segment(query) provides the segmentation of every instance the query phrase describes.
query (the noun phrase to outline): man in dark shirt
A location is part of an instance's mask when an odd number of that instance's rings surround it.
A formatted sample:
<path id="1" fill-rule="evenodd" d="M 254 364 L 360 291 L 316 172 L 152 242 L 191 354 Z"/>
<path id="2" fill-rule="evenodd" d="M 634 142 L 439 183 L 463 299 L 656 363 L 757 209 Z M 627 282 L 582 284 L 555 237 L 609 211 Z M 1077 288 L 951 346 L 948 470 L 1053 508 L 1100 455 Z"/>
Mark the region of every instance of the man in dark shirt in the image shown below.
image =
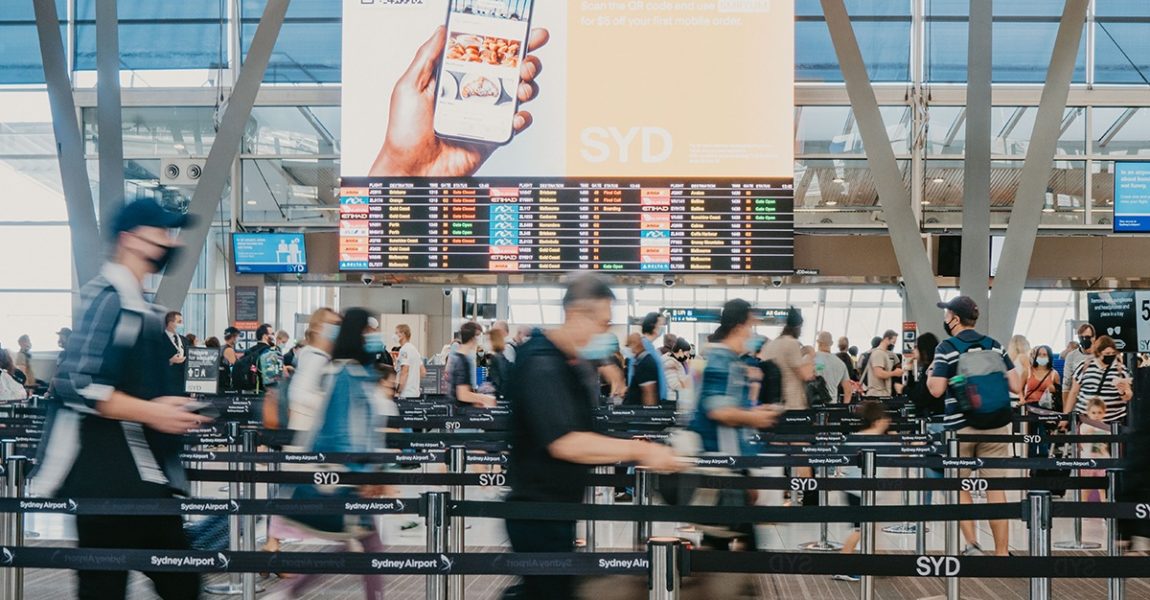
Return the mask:
<path id="1" fill-rule="evenodd" d="M 116 236 L 113 258 L 81 291 L 82 302 L 75 320 L 77 328 L 68 343 L 63 362 L 54 380 L 54 402 L 41 446 L 37 472 L 37 483 L 48 497 L 97 498 L 169 498 L 187 494 L 186 476 L 179 458 L 185 433 L 208 420 L 186 409 L 187 398 L 165 396 L 169 341 L 164 334 L 164 310 L 149 303 L 142 294 L 142 282 L 148 274 L 161 272 L 181 247 L 169 230 L 185 226 L 185 216 L 165 211 L 153 200 L 140 200 L 126 205 L 106 228 Z M 186 550 L 188 545 L 180 516 L 83 516 L 76 517 L 79 548 Z M 77 574 L 80 600 L 112 600 L 126 598 L 127 571 L 81 571 Z M 163 600 L 195 599 L 199 597 L 200 579 L 195 573 L 146 573 Z"/>
<path id="2" fill-rule="evenodd" d="M 482 331 L 482 327 L 476 322 L 467 322 L 460 328 L 460 344 L 457 351 L 451 354 L 448 361 L 448 397 L 460 405 L 469 405 L 477 407 L 495 407 L 496 399 L 490 395 L 476 392 L 477 365 L 476 354 L 478 347 L 478 338 Z"/>
<path id="3" fill-rule="evenodd" d="M 658 382 L 659 364 L 646 348 L 642 336 L 638 333 L 632 333 L 628 339 L 628 346 L 633 353 L 631 373 L 631 379 L 628 383 L 628 390 L 623 404 L 635 406 L 655 406 L 659 405 L 658 390 Z"/>
<path id="4" fill-rule="evenodd" d="M 182 332 L 183 326 L 183 315 L 177 311 L 170 311 L 165 316 L 165 337 L 167 344 L 164 348 L 166 357 L 168 361 L 168 384 L 167 393 L 174 395 L 185 395 L 185 369 L 188 341 Z"/>
<path id="5" fill-rule="evenodd" d="M 509 459 L 510 502 L 581 502 L 591 466 L 631 461 L 656 470 L 675 471 L 678 463 L 668 447 L 643 441 L 615 439 L 593 432 L 593 407 L 599 396 L 595 364 L 606 360 L 614 347 L 607 338 L 614 296 L 609 286 L 597 276 L 584 273 L 569 284 L 563 299 L 565 322 L 556 329 L 534 332 L 529 341 L 519 349 L 508 394 L 512 410 L 512 447 Z M 576 524 L 572 521 L 549 521 L 507 520 L 507 528 L 514 552 L 572 552 L 574 545 Z M 574 597 L 575 581 L 570 577 L 551 577 L 527 576 L 516 597 L 535 599 L 562 600 Z"/>

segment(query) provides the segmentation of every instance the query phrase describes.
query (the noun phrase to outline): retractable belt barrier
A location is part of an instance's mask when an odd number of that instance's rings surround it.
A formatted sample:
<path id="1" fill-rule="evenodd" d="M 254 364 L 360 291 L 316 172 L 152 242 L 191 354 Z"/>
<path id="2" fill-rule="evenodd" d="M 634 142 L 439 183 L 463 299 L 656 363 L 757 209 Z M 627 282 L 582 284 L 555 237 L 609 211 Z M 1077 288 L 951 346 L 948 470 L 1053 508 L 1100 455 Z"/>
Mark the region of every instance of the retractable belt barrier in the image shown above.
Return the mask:
<path id="1" fill-rule="evenodd" d="M 451 575 L 566 575 L 573 576 L 648 575 L 651 565 L 650 553 L 388 553 L 382 554 L 336 553 L 197 552 L 193 551 L 4 547 L 0 567 L 110 571 L 229 573 L 288 572 L 304 574 Z M 1038 571 L 1051 578 L 1144 577 L 1147 559 L 1131 557 L 992 557 L 835 554 L 689 551 L 683 554 L 682 575 L 709 573 L 761 573 L 803 575 L 827 575 L 846 572 L 877 576 L 923 578 L 943 577 L 1004 578 L 1023 579 Z"/>

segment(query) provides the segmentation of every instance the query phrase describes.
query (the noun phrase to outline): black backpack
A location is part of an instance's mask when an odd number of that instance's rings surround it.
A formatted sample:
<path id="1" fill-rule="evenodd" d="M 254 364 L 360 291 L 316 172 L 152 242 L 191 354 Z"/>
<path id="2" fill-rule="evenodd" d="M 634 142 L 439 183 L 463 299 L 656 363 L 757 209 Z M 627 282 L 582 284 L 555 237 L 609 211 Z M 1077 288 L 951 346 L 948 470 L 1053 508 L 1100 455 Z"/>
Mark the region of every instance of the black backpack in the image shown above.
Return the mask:
<path id="1" fill-rule="evenodd" d="M 258 344 L 243 354 L 232 367 L 232 386 L 235 391 L 257 391 L 263 387 L 262 377 L 259 364 L 259 358 L 270 349 L 270 345 Z"/>
<path id="2" fill-rule="evenodd" d="M 825 378 L 821 375 L 817 375 L 813 380 L 806 382 L 805 387 L 809 407 L 817 407 L 826 406 L 832 404 L 833 400 L 827 388 Z"/>
<path id="3" fill-rule="evenodd" d="M 763 373 L 763 377 L 760 388 L 758 402 L 760 404 L 778 404 L 782 402 L 782 374 L 780 368 L 772 361 L 767 360 L 759 362 L 759 366 Z"/>

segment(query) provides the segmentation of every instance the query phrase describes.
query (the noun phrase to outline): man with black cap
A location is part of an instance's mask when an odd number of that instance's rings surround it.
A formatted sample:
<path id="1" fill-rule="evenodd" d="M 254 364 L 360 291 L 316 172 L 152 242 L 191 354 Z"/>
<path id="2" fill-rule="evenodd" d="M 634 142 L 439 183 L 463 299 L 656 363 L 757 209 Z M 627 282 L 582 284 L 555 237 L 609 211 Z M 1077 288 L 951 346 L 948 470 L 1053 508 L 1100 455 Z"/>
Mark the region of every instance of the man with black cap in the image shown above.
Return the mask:
<path id="1" fill-rule="evenodd" d="M 98 275 L 81 289 L 81 305 L 75 320 L 76 330 L 68 342 L 63 362 L 54 380 L 55 399 L 40 452 L 37 481 L 48 497 L 89 498 L 171 498 L 186 493 L 186 477 L 179 458 L 185 433 L 209 420 L 189 410 L 189 398 L 164 396 L 167 363 L 164 330 L 165 310 L 145 300 L 141 283 L 150 274 L 162 272 L 182 247 L 171 230 L 186 226 L 187 216 L 163 210 L 154 200 L 140 200 L 124 206 L 111 223 L 104 224 L 113 237 L 112 256 Z M 180 516 L 83 516 L 76 517 L 79 548 L 186 550 L 188 546 Z M 78 574 L 78 598 L 85 600 L 125 598 L 128 572 L 80 570 Z M 146 573 L 163 600 L 198 599 L 200 584 L 198 574 L 188 573 Z"/>
<path id="2" fill-rule="evenodd" d="M 1012 418 L 1007 389 L 1016 393 L 1020 391 L 1019 377 L 1010 359 L 999 342 L 974 330 L 980 314 L 976 304 L 969 296 L 960 296 L 936 306 L 945 310 L 944 329 L 950 337 L 938 345 L 927 386 L 933 396 L 945 399 L 946 414 L 944 422 L 947 429 L 963 434 L 1010 435 Z M 973 386 L 963 371 L 971 372 L 971 367 L 960 368 L 960 359 L 975 352 L 988 352 L 974 359 L 987 358 L 994 369 L 982 368 L 978 390 L 982 397 L 980 407 L 990 407 L 997 397 L 1004 408 L 990 412 L 979 409 L 962 410 L 970 402 L 962 401 L 968 385 Z M 1009 458 L 1012 454 L 1010 444 L 1005 442 L 962 442 L 960 446 L 960 456 L 966 458 Z M 997 556 L 1009 556 L 1009 522 L 1005 520 L 990 521 Z M 982 555 L 973 521 L 965 521 L 960 524 L 967 543 L 963 555 Z M 1006 503 L 1005 491 L 1000 490 L 987 491 L 987 501 L 991 503 Z M 1002 477 L 1006 474 L 1001 469 L 980 469 L 979 476 L 983 478 Z M 960 501 L 965 504 L 973 502 L 969 492 L 960 492 Z M 1005 381 L 988 379 L 1000 371 Z M 962 473 L 963 478 L 969 477 L 969 471 Z"/>

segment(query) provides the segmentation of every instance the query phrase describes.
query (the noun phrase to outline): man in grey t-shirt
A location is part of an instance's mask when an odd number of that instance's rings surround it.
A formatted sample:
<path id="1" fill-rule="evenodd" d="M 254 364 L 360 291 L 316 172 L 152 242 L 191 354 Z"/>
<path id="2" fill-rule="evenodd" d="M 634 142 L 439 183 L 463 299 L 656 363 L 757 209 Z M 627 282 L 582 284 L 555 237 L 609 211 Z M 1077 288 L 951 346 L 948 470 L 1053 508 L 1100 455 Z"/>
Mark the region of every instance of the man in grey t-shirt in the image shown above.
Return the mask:
<path id="1" fill-rule="evenodd" d="M 1079 348 L 1068 353 L 1063 357 L 1064 363 L 1064 369 L 1062 375 L 1062 392 L 1064 397 L 1068 394 L 1073 383 L 1073 376 L 1078 366 L 1093 356 L 1092 351 L 1092 345 L 1096 336 L 1096 332 L 1093 326 L 1087 322 L 1078 327 Z"/>
<path id="2" fill-rule="evenodd" d="M 837 355 L 831 353 L 833 338 L 829 332 L 824 331 L 819 333 L 816 340 L 817 350 L 814 359 L 816 376 L 822 376 L 831 398 L 840 401 L 845 398 L 848 402 L 852 394 L 851 391 L 849 373 L 847 366 Z"/>
<path id="3" fill-rule="evenodd" d="M 865 395 L 868 398 L 880 399 L 893 397 L 896 392 L 896 381 L 904 375 L 899 358 L 892 352 L 898 340 L 898 333 L 892 330 L 888 330 L 884 334 L 879 346 L 872 351 L 866 369 L 864 381 L 867 387 Z"/>

